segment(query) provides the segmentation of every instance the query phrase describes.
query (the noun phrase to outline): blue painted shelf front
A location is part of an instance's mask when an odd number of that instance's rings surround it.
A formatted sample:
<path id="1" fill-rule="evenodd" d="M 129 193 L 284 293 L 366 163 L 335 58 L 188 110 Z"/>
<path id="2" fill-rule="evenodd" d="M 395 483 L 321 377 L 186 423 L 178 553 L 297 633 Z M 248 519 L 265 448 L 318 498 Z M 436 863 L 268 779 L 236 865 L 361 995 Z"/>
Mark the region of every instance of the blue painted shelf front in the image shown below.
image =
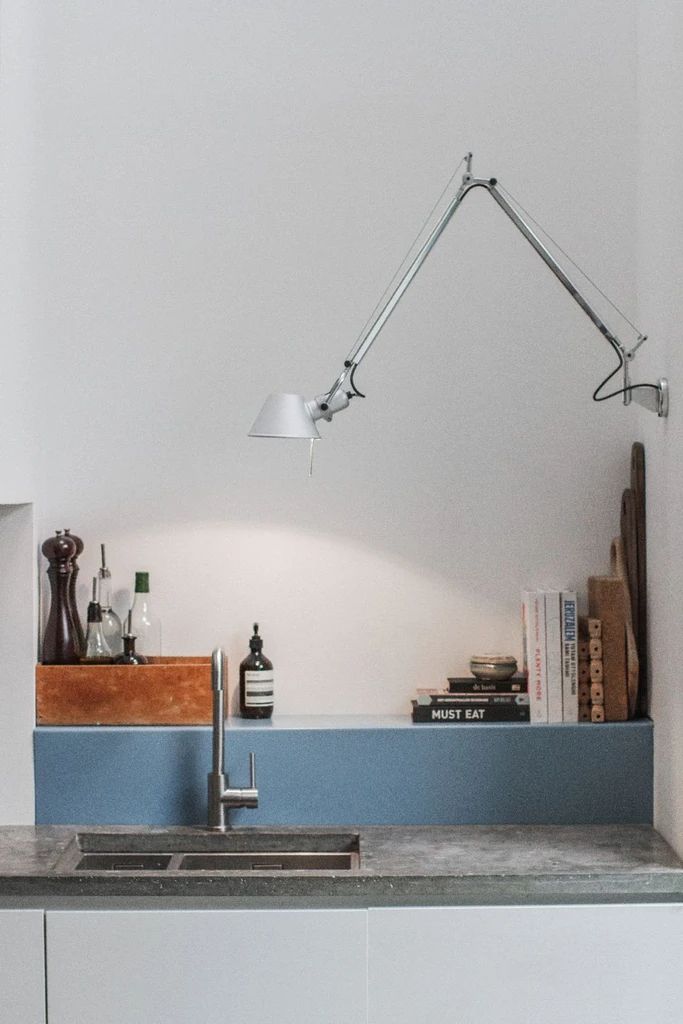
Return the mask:
<path id="1" fill-rule="evenodd" d="M 256 752 L 261 805 L 255 810 L 236 811 L 232 820 L 240 825 L 431 824 L 573 824 L 650 823 L 652 819 L 653 729 L 651 720 L 599 725 L 553 725 L 495 724 L 458 726 L 414 725 L 406 716 L 278 717 L 268 723 L 231 719 L 227 725 L 227 766 L 233 785 L 247 784 L 249 750 Z M 203 824 L 206 820 L 206 779 L 211 757 L 211 730 L 204 727 L 43 727 L 35 729 L 36 819 L 39 824 Z"/>

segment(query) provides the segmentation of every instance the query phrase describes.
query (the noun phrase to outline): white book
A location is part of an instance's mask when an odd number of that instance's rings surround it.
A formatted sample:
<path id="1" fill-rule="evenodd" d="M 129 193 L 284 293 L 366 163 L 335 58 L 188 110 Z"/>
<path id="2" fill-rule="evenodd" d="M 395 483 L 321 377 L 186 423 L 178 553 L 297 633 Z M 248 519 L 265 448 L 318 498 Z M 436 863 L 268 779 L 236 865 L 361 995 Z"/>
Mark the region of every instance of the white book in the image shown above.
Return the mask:
<path id="1" fill-rule="evenodd" d="M 523 652 L 523 662 L 522 667 L 523 673 L 527 681 L 527 691 L 531 694 L 530 677 L 530 667 L 533 656 L 532 621 L 533 613 L 533 591 L 521 590 L 521 599 L 522 634 Z"/>
<path id="2" fill-rule="evenodd" d="M 578 722 L 578 627 L 577 596 L 575 592 L 563 591 L 561 595 L 562 621 L 562 681 L 563 703 L 563 722 Z"/>
<path id="3" fill-rule="evenodd" d="M 543 592 L 545 604 L 546 681 L 549 722 L 563 722 L 562 637 L 561 620 L 561 591 L 548 590 Z"/>
<path id="4" fill-rule="evenodd" d="M 543 593 L 539 591 L 522 591 L 522 607 L 524 642 L 524 670 L 527 678 L 530 707 L 530 722 L 535 723 L 544 723 L 548 721 L 545 630 L 545 605 Z"/>

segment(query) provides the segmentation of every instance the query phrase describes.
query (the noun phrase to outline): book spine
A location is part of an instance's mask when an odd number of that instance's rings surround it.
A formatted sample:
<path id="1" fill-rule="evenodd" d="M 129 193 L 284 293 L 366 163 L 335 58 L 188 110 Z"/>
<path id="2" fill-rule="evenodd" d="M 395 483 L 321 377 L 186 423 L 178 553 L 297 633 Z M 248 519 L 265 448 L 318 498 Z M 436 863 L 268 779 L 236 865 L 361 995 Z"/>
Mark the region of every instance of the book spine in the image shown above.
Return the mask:
<path id="1" fill-rule="evenodd" d="M 545 612 L 546 671 L 548 702 L 548 722 L 563 722 L 562 641 L 561 618 L 561 592 L 552 590 L 544 591 Z"/>
<path id="2" fill-rule="evenodd" d="M 525 656 L 528 674 L 528 688 L 531 709 L 530 720 L 534 723 L 544 723 L 548 721 L 548 711 L 545 638 L 545 609 L 542 591 L 524 591 L 523 612 L 525 627 Z"/>
<path id="3" fill-rule="evenodd" d="M 418 723 L 463 724 L 494 722 L 529 722 L 529 707 L 516 705 L 508 706 L 497 706 L 435 707 L 429 707 L 414 705 L 412 713 L 412 721 Z"/>
<path id="4" fill-rule="evenodd" d="M 480 694 L 484 695 L 499 693 L 504 694 L 526 692 L 527 687 L 526 678 L 516 675 L 506 680 L 480 680 L 473 678 L 448 677 L 449 692 Z"/>
<path id="5" fill-rule="evenodd" d="M 464 706 L 475 705 L 488 707 L 493 706 L 529 706 L 529 695 L 524 693 L 510 694 L 458 694 L 454 693 L 440 694 L 430 694 L 418 693 L 416 700 L 418 706 Z"/>
<path id="6" fill-rule="evenodd" d="M 575 592 L 563 591 L 561 595 L 562 621 L 562 679 L 563 701 L 563 721 L 570 722 L 578 722 L 578 637 L 577 596 Z"/>
<path id="7" fill-rule="evenodd" d="M 527 684 L 527 690 L 532 700 L 531 691 L 533 680 L 531 668 L 533 644 L 532 638 L 533 592 L 525 590 L 521 591 L 522 645 L 522 671 Z M 533 712 L 530 719 L 533 720 Z"/>

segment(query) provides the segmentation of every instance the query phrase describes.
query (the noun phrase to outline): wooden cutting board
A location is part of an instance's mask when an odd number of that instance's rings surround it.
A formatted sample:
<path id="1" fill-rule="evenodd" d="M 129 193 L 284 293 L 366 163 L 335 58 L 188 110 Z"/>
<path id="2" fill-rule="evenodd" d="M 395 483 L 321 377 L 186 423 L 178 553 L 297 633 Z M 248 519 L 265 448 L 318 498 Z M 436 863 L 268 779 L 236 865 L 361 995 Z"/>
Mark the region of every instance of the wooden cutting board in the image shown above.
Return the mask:
<path id="1" fill-rule="evenodd" d="M 629 594 L 632 618 L 636 639 L 638 643 L 639 601 L 638 572 L 638 552 L 636 514 L 635 500 L 633 492 L 630 488 L 625 490 L 622 495 L 621 512 L 621 539 L 625 561 L 625 568 Z"/>
<path id="2" fill-rule="evenodd" d="M 633 610 L 633 622 L 637 645 L 640 665 L 638 703 L 638 714 L 646 715 L 648 711 L 647 668 L 648 655 L 647 646 L 647 573 L 645 452 L 644 447 L 639 441 L 632 446 L 631 459 L 631 488 L 634 508 L 637 564 L 636 575 L 637 605 Z"/>
<path id="3" fill-rule="evenodd" d="M 611 548 L 611 564 L 612 574 L 621 580 L 624 591 L 624 605 L 627 609 L 628 613 L 625 624 L 626 642 L 626 657 L 628 708 L 629 718 L 635 717 L 637 709 L 639 674 L 639 662 L 637 644 L 630 614 L 630 596 L 628 591 L 627 568 L 623 540 L 619 536 L 613 540 Z"/>
<path id="4" fill-rule="evenodd" d="M 635 442 L 631 451 L 631 486 L 623 492 L 621 506 L 621 535 L 625 554 L 633 627 L 638 653 L 640 669 L 636 711 L 639 715 L 646 715 L 648 703 L 647 682 L 647 567 L 646 544 L 645 479 L 645 456 L 643 444 Z"/>

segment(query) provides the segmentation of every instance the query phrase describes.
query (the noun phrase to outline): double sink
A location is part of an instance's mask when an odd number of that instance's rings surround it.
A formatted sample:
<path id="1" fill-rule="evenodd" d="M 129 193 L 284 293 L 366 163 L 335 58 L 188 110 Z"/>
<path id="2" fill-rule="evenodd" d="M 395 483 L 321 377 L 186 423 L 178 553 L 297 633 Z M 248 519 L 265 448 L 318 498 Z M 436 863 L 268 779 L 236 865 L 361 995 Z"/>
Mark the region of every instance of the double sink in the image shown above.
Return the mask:
<path id="1" fill-rule="evenodd" d="M 243 874 L 254 872 L 320 872 L 357 871 L 360 863 L 359 837 L 357 833 L 269 832 L 236 832 L 219 833 L 187 831 L 131 833 L 79 832 L 69 844 L 56 865 L 56 871 L 63 873 L 119 872 L 212 872 Z"/>

